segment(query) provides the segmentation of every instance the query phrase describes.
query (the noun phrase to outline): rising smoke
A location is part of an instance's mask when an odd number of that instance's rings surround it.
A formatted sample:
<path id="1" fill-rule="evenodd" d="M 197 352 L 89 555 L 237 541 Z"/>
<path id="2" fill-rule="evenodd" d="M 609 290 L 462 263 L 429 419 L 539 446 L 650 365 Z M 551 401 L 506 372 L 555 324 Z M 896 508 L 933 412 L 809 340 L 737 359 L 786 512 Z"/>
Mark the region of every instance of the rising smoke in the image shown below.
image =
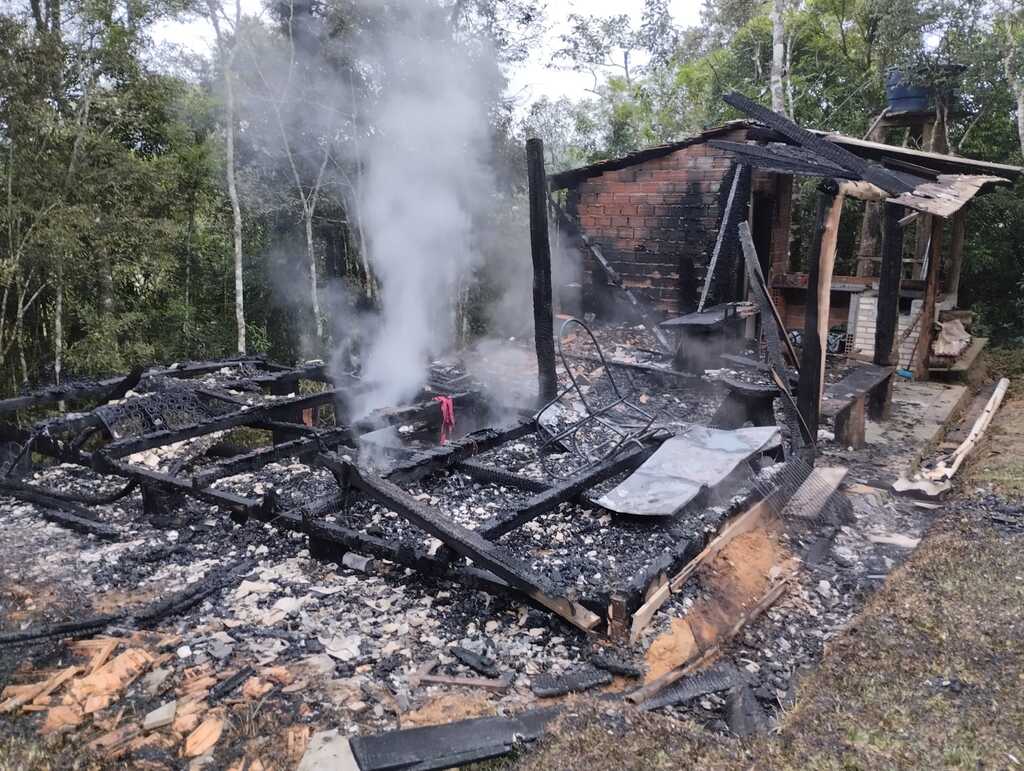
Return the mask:
<path id="1" fill-rule="evenodd" d="M 426 382 L 430 358 L 450 348 L 456 332 L 455 310 L 460 287 L 470 280 L 480 260 L 472 222 L 494 204 L 496 189 L 490 163 L 489 107 L 494 104 L 503 84 L 495 59 L 477 44 L 472 51 L 454 40 L 441 9 L 425 0 L 407 0 L 399 12 L 392 9 L 386 22 L 364 38 L 360 58 L 367 62 L 377 87 L 366 109 L 367 122 L 373 127 L 372 136 L 363 144 L 361 161 L 364 171 L 358 194 L 371 263 L 380 283 L 380 316 L 363 355 L 363 379 L 370 386 L 351 407 L 356 417 L 414 396 Z"/>

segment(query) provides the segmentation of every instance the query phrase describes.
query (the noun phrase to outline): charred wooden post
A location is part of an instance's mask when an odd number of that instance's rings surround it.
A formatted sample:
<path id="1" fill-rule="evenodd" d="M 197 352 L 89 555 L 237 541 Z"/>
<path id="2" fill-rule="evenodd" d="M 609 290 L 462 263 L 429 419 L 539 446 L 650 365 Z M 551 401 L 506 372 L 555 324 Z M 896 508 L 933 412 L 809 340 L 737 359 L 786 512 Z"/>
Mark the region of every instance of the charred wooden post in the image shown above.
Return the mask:
<path id="1" fill-rule="evenodd" d="M 834 234 L 829 234 L 829 228 L 835 228 L 838 223 L 837 211 L 841 211 L 842 198 L 838 196 L 839 187 L 834 180 L 828 180 L 819 188 L 815 227 L 812 238 L 808 270 L 808 287 L 799 382 L 797 400 L 799 410 L 813 438 L 817 436 L 823 379 L 823 370 L 826 354 L 825 341 L 820 332 L 823 323 L 827 332 L 832 266 L 834 260 Z M 831 241 L 833 248 L 828 248 Z"/>
<path id="2" fill-rule="evenodd" d="M 944 220 L 933 215 L 931 225 L 930 248 L 928 254 L 928 267 L 926 277 L 925 291 L 921 314 L 920 331 L 913 362 L 913 371 L 916 379 L 927 380 L 929 373 L 929 363 L 935 323 L 935 311 L 942 255 L 942 241 Z"/>
<path id="3" fill-rule="evenodd" d="M 900 224 L 904 208 L 896 204 L 885 204 L 880 267 L 874 351 L 873 363 L 882 366 L 892 366 L 896 364 L 894 360 L 896 336 L 898 328 L 899 297 L 902 274 L 904 234 Z"/>
<path id="4" fill-rule="evenodd" d="M 895 367 L 898 363 L 898 347 L 897 339 L 899 312 L 899 298 L 902 275 L 904 235 L 900 222 L 904 208 L 894 204 L 884 203 L 881 258 L 877 304 L 874 356 L 874 364 L 886 367 Z M 890 416 L 894 378 L 890 376 L 886 381 L 884 388 L 877 391 L 869 402 L 869 413 L 873 419 L 886 419 Z"/>
<path id="5" fill-rule="evenodd" d="M 557 382 L 555 369 L 554 324 L 552 304 L 552 282 L 547 210 L 547 181 L 544 167 L 543 144 L 541 138 L 530 138 L 526 144 L 529 190 L 529 205 L 532 261 L 533 265 L 533 303 L 536 353 L 538 365 L 538 402 L 545 403 L 555 398 L 557 391 Z"/>

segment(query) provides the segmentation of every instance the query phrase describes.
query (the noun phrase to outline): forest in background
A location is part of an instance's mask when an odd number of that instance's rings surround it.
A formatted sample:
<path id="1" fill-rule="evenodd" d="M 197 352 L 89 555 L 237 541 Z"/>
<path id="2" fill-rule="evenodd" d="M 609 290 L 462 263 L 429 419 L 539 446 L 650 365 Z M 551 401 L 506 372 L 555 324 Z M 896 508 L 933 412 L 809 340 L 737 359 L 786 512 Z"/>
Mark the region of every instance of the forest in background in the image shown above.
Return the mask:
<path id="1" fill-rule="evenodd" d="M 365 206 L 366 162 L 361 148 L 388 135 L 381 107 L 395 81 L 385 76 L 376 40 L 409 20 L 404 0 L 286 0 L 268 3 L 262 19 L 246 17 L 234 0 L 14 0 L 0 16 L 0 162 L 4 189 L 0 218 L 0 393 L 64 378 L 127 370 L 132 365 L 263 351 L 284 361 L 332 354 L 371 317 L 382 287 Z M 950 78 L 945 138 L 952 153 L 1019 165 L 1024 143 L 1024 4 L 967 0 L 705 0 L 700 26 L 681 28 L 663 0 L 646 0 L 643 18 L 574 16 L 551 63 L 593 76 L 586 98 L 518 103 L 506 82 L 548 24 L 543 0 L 422 0 L 432 15 L 429 33 L 492 76 L 480 81 L 488 129 L 489 199 L 473 208 L 473 247 L 480 257 L 451 283 L 455 335 L 463 341 L 528 316 L 508 291 L 528 262 L 523 141 L 530 135 L 544 138 L 551 172 L 672 140 L 736 116 L 719 97 L 735 89 L 781 109 L 805 126 L 863 136 L 885 105 L 885 72 L 896 65 L 929 83 Z M 1024 291 L 1018 244 L 1024 242 L 1024 203 L 1013 188 L 977 199 L 970 216 L 960 303 L 976 309 L 983 331 L 1004 342 L 1024 334 Z M 167 17 L 205 20 L 217 41 L 207 58 L 153 45 L 156 25 Z M 442 66 L 428 78 L 458 78 Z"/>

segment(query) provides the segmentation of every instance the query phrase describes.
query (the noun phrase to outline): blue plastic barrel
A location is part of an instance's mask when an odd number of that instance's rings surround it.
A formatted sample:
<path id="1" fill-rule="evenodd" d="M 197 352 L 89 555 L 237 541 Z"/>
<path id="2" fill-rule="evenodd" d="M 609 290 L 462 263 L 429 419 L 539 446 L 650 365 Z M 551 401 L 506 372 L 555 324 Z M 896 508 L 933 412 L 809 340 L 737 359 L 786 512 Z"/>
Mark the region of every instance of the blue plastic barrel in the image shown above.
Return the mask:
<path id="1" fill-rule="evenodd" d="M 887 73 L 886 84 L 886 95 L 890 112 L 922 112 L 929 110 L 930 95 L 927 86 L 912 84 L 908 82 L 903 72 L 897 68 L 890 68 Z"/>

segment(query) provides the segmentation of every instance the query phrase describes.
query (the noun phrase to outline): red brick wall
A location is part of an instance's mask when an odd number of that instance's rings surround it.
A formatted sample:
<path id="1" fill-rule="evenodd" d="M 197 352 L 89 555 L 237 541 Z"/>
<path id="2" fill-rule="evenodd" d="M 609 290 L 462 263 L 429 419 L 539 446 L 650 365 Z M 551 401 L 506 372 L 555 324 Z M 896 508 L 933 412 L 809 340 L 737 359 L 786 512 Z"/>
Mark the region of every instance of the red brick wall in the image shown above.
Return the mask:
<path id="1" fill-rule="evenodd" d="M 626 285 L 651 299 L 658 308 L 669 314 L 679 314 L 682 292 L 693 293 L 694 287 L 681 286 L 680 267 L 687 260 L 693 260 L 693 278 L 699 291 L 714 244 L 721 213 L 721 186 L 733 160 L 733 155 L 700 142 L 667 155 L 584 180 L 569 190 L 568 207 L 586 234 L 600 246 L 605 256 L 622 277 Z M 584 249 L 584 294 L 593 293 L 593 259 Z M 743 141 L 746 131 L 739 129 L 721 137 L 734 141 Z"/>

